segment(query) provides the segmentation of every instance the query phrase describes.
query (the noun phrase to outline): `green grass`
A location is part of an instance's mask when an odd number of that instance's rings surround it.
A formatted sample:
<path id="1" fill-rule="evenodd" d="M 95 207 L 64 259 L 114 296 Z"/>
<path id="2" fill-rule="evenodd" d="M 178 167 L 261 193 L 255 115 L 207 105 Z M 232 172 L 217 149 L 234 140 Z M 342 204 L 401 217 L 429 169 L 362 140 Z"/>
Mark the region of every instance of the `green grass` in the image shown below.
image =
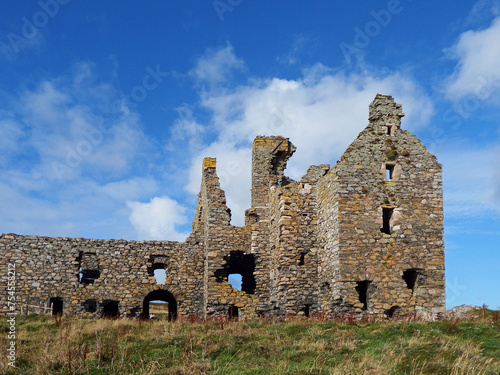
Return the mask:
<path id="1" fill-rule="evenodd" d="M 412 321 L 368 322 L 327 321 L 313 319 L 274 323 L 264 320 L 237 322 L 191 322 L 180 319 L 172 323 L 161 319 L 152 321 L 63 318 L 60 322 L 45 314 L 16 317 L 17 369 L 8 368 L 5 357 L 0 365 L 0 374 L 225 374 L 475 374 L 500 374 L 500 328 L 497 316 L 485 312 L 483 316 L 463 321 L 416 322 Z M 8 327 L 6 318 L 2 318 L 0 328 L 3 334 L 0 340 L 0 351 L 5 354 L 8 344 L 7 335 Z"/>

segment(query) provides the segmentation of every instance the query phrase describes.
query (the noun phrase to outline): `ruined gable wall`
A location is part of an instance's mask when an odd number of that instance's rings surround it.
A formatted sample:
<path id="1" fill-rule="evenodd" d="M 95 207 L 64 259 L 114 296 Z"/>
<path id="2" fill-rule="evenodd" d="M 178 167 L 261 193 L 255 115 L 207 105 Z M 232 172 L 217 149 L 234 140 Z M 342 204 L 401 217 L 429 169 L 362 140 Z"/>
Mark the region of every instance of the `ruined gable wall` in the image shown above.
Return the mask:
<path id="1" fill-rule="evenodd" d="M 339 265 L 341 285 L 341 294 L 346 302 L 361 310 L 365 308 L 376 313 L 389 313 L 399 308 L 409 312 L 419 308 L 434 312 L 444 312 L 444 260 L 441 167 L 419 140 L 408 132 L 400 129 L 401 106 L 395 104 L 392 98 L 379 95 L 372 104 L 369 125 L 348 148 L 335 168 L 339 186 Z M 402 276 L 408 277 L 409 270 L 414 270 L 416 279 L 412 289 Z M 390 234 L 382 232 L 387 212 L 392 212 L 389 222 Z M 367 286 L 365 302 L 361 301 L 360 289 Z M 385 178 L 388 165 L 393 178 Z M 368 281 L 364 286 L 358 283 Z"/>

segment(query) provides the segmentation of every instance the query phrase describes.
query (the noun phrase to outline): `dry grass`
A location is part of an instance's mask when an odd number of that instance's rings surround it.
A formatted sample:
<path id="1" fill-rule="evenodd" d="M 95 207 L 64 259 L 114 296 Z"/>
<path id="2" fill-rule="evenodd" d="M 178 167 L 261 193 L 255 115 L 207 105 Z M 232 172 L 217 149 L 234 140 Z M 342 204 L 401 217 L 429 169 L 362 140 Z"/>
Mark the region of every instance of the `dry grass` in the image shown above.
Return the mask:
<path id="1" fill-rule="evenodd" d="M 58 322 L 49 316 L 36 315 L 17 317 L 17 370 L 10 369 L 3 360 L 0 364 L 0 373 L 5 374 L 252 374 L 472 374 L 500 374 L 500 326 L 492 313 L 469 321 L 416 322 L 412 321 L 369 322 L 354 322 L 348 318 L 330 322 L 324 319 L 294 320 L 275 323 L 264 320 L 239 322 L 201 321 L 194 319 L 179 319 L 173 323 L 163 320 L 146 321 L 121 319 L 117 320 L 65 318 Z M 5 353 L 8 341 L 5 333 L 0 339 L 0 350 Z M 4 318 L 1 324 L 4 333 L 8 326 Z"/>

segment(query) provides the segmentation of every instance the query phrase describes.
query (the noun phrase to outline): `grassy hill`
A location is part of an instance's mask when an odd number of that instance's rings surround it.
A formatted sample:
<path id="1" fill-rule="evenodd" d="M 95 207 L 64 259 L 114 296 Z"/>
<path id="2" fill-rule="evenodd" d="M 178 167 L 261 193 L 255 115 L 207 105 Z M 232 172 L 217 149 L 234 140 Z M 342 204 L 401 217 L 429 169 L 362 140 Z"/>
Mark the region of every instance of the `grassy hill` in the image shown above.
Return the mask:
<path id="1" fill-rule="evenodd" d="M 3 357 L 0 369 L 1 374 L 241 374 L 480 374 L 500 374 L 500 326 L 497 312 L 479 311 L 479 316 L 460 321 L 419 322 L 406 320 L 379 322 L 356 322 L 348 317 L 335 320 L 308 319 L 274 322 L 263 320 L 236 322 L 201 322 L 179 319 L 172 323 L 160 318 L 153 321 L 63 318 L 59 320 L 47 315 L 31 315 L 16 318 L 17 369 L 7 367 L 5 355 L 8 345 L 7 333 L 9 328 L 5 317 L 1 319 L 0 349 Z"/>

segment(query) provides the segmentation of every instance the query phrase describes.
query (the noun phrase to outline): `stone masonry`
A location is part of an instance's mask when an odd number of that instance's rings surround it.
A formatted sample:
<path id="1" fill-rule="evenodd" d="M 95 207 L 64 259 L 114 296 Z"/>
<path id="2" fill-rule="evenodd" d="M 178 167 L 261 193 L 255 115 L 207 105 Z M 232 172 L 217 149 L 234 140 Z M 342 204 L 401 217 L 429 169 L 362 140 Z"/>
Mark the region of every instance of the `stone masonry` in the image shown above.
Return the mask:
<path id="1" fill-rule="evenodd" d="M 180 315 L 248 317 L 310 315 L 320 313 L 330 316 L 341 313 L 372 314 L 391 317 L 395 314 L 438 313 L 445 311 L 442 180 L 441 166 L 416 137 L 401 128 L 402 109 L 391 97 L 378 94 L 369 106 L 369 123 L 348 148 L 334 167 L 327 165 L 311 166 L 299 182 L 284 176 L 287 161 L 296 149 L 286 137 L 257 137 L 253 143 L 251 206 L 245 213 L 245 226 L 237 227 L 230 224 L 230 213 L 216 173 L 216 159 L 204 158 L 202 169 L 202 182 L 191 233 L 185 242 L 105 240 L 74 238 L 57 238 L 3 234 L 0 238 L 0 268 L 6 272 L 15 265 L 16 279 L 16 308 L 19 314 L 46 313 L 85 316 L 148 316 L 150 300 L 168 301 L 170 319 Z M 8 280 L 4 276 L 0 281 L 2 313 L 8 312 Z M 230 273 L 242 276 L 242 290 L 233 289 L 227 280 Z M 158 285 L 153 272 L 157 269 L 165 269 L 166 281 Z"/>

